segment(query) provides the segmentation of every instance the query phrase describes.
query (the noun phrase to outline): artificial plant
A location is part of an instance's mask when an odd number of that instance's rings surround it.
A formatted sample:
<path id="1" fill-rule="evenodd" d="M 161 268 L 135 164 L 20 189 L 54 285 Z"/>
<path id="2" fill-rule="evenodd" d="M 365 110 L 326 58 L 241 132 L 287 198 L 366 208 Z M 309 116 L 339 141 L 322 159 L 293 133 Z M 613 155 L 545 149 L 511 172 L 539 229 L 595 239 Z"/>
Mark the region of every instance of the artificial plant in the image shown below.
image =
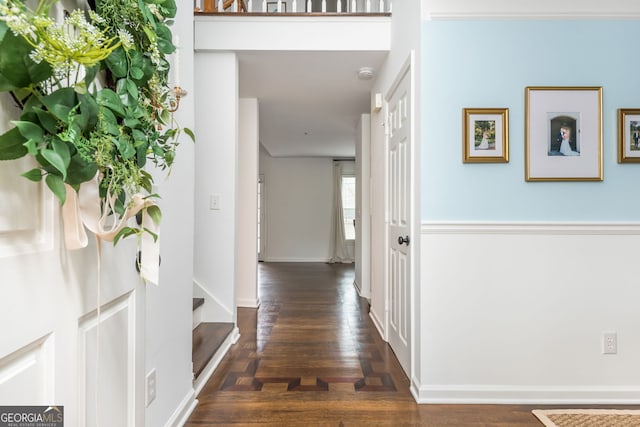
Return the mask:
<path id="1" fill-rule="evenodd" d="M 19 0 L 0 0 L 0 92 L 8 92 L 21 112 L 13 127 L 0 136 L 0 160 L 9 160 L 32 155 L 39 166 L 22 175 L 33 181 L 43 180 L 63 205 L 70 187 L 77 191 L 82 184 L 97 179 L 103 215 L 113 216 L 115 221 L 125 215 L 135 196 L 156 197 L 152 192 L 153 177 L 144 169 L 149 161 L 161 169 L 170 168 L 174 160 L 180 132 L 184 130 L 193 140 L 191 130 L 178 128 L 170 112 L 173 99 L 168 80 L 170 66 L 166 57 L 175 51 L 170 26 L 176 13 L 175 0 L 96 0 L 88 10 L 75 9 L 57 21 L 50 17 L 55 0 L 41 0 L 34 11 Z M 128 226 L 119 230 L 114 240 L 133 234 L 142 234 L 142 227 Z M 159 223 L 160 211 L 156 204 L 145 204 L 143 211 Z"/>

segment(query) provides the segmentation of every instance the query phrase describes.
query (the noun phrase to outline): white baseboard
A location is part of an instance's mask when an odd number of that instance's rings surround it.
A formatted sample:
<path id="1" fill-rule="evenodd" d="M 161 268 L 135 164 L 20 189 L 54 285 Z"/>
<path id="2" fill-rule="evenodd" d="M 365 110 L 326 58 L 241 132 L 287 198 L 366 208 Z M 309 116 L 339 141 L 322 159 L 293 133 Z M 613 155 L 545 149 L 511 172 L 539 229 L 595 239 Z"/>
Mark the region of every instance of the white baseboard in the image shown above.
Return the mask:
<path id="1" fill-rule="evenodd" d="M 254 299 L 238 299 L 237 301 L 237 305 L 238 307 L 247 308 L 259 308 L 260 304 L 260 300 L 261 299 L 258 298 Z"/>
<path id="2" fill-rule="evenodd" d="M 369 303 L 371 302 L 371 298 L 370 294 L 366 293 L 362 291 L 362 287 L 354 278 L 354 282 L 353 283 L 356 290 L 358 294 L 361 298 L 366 298 Z"/>
<path id="3" fill-rule="evenodd" d="M 327 263 L 331 260 L 328 258 L 288 258 L 290 257 L 280 258 L 269 257 L 264 259 L 264 262 L 296 262 L 303 263 L 307 262 L 312 263 Z"/>
<path id="4" fill-rule="evenodd" d="M 220 363 L 222 359 L 226 354 L 232 345 L 236 343 L 240 337 L 239 330 L 236 326 L 231 333 L 227 337 L 221 345 L 217 352 L 205 367 L 204 369 L 194 382 L 194 387 L 195 395 L 198 396 Z"/>
<path id="5" fill-rule="evenodd" d="M 422 404 L 538 404 L 543 405 L 602 405 L 606 404 L 627 405 L 635 405 L 640 404 L 640 387 L 623 386 L 619 387 L 611 386 L 604 387 L 600 386 L 565 387 L 561 386 L 510 386 L 488 385 L 451 385 L 419 386 L 414 378 L 411 385 L 411 391 L 417 403 Z"/>
<path id="6" fill-rule="evenodd" d="M 195 398 L 195 394 L 192 388 L 183 399 L 178 407 L 174 412 L 165 425 L 165 427 L 181 427 L 185 425 L 189 417 L 199 402 Z"/>
<path id="7" fill-rule="evenodd" d="M 384 323 L 378 318 L 377 314 L 373 308 L 371 308 L 369 314 L 369 316 L 373 322 L 380 336 L 385 342 L 389 340 L 386 334 L 386 330 L 384 326 Z"/>

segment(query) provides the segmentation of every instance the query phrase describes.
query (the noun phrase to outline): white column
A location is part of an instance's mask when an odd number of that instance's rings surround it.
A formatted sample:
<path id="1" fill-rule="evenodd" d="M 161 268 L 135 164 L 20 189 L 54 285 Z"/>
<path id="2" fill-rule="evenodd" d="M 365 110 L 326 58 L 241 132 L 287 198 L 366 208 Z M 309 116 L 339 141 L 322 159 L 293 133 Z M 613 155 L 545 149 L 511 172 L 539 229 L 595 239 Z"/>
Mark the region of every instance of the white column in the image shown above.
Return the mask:
<path id="1" fill-rule="evenodd" d="M 257 270 L 258 257 L 257 252 L 257 191 L 259 156 L 259 108 L 257 99 L 239 99 L 239 115 L 242 125 L 239 129 L 238 164 L 238 225 L 237 268 L 236 266 L 237 285 L 236 302 L 239 307 L 257 308 L 259 306 Z"/>
<path id="2" fill-rule="evenodd" d="M 220 53 L 202 52 L 196 54 L 193 68 L 197 85 L 193 92 L 195 100 L 195 133 L 199 136 L 195 148 L 195 224 L 194 253 L 194 284 L 207 298 L 203 307 L 202 320 L 206 322 L 236 322 L 236 302 L 235 291 L 236 281 L 235 258 L 237 247 L 237 211 L 238 111 L 239 75 L 237 54 L 229 52 Z M 217 208 L 212 209 L 211 202 L 212 196 L 217 198 Z"/>

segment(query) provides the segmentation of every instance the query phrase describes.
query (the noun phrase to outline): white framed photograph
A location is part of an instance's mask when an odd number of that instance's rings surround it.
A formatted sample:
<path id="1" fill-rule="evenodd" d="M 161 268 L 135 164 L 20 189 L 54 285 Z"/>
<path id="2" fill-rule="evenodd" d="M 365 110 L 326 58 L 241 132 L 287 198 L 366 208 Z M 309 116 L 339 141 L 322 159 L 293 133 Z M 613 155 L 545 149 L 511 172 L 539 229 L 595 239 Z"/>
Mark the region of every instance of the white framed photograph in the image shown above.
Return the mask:
<path id="1" fill-rule="evenodd" d="M 601 181 L 603 177 L 602 144 L 602 87 L 526 87 L 525 93 L 525 181 Z"/>

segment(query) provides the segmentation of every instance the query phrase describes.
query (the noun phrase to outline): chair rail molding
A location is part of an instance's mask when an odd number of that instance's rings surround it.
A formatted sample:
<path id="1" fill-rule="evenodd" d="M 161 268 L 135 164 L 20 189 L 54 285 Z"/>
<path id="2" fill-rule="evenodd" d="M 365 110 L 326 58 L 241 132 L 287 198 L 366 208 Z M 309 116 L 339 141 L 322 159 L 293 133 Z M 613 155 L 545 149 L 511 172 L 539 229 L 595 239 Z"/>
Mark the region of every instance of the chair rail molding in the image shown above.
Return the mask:
<path id="1" fill-rule="evenodd" d="M 523 222 L 451 222 L 423 221 L 421 225 L 421 234 L 531 234 L 548 235 L 552 234 L 561 235 L 640 235 L 640 222 Z"/>

